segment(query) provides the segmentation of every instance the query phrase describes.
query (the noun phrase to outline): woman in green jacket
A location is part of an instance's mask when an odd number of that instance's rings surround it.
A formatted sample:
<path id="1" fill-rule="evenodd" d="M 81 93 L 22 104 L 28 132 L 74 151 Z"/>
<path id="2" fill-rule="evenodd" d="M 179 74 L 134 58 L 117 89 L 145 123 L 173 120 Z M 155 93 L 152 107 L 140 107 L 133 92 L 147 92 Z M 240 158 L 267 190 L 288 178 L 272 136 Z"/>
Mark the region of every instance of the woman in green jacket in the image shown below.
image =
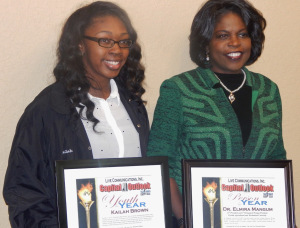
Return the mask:
<path id="1" fill-rule="evenodd" d="M 190 57 L 197 64 L 198 68 L 175 76 L 163 82 L 160 91 L 160 96 L 155 111 L 148 148 L 148 156 L 169 156 L 171 195 L 173 213 L 179 220 L 179 226 L 183 218 L 181 197 L 182 185 L 182 178 L 181 159 L 286 159 L 286 154 L 282 138 L 282 118 L 281 101 L 277 85 L 265 76 L 250 71 L 245 67 L 254 63 L 261 54 L 263 47 L 266 22 L 261 13 L 248 2 L 243 0 L 208 0 L 196 15 L 192 24 L 190 38 Z"/>

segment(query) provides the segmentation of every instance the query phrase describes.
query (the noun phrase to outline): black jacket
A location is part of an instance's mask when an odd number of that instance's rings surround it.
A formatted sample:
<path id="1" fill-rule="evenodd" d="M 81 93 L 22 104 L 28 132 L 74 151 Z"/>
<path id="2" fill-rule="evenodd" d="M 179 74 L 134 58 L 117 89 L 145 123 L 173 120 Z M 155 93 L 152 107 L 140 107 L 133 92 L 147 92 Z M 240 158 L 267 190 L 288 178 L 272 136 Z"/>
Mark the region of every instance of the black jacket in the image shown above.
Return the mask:
<path id="1" fill-rule="evenodd" d="M 12 228 L 58 228 L 56 193 L 55 167 L 54 160 L 62 160 L 93 159 L 92 150 L 85 130 L 80 118 L 76 117 L 76 110 L 71 108 L 71 101 L 66 97 L 64 88 L 61 83 L 54 83 L 42 91 L 26 109 L 18 123 L 10 154 L 3 190 L 3 195 L 9 209 L 9 215 Z M 146 152 L 149 130 L 149 125 L 147 113 L 145 107 L 131 99 L 126 91 L 118 86 L 120 98 L 140 136 L 141 152 L 144 157 Z"/>

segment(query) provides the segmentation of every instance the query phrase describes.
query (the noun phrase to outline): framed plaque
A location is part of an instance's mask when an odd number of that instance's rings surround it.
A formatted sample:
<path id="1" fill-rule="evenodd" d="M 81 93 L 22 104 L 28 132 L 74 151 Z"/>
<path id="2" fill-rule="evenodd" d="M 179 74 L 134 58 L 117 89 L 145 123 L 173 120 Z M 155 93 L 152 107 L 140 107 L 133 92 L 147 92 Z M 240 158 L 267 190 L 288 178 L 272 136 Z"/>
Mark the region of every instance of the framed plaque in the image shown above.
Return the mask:
<path id="1" fill-rule="evenodd" d="M 150 228 L 157 227 L 166 228 L 171 226 L 171 211 L 168 166 L 166 157 L 150 157 L 148 158 L 132 158 L 110 159 L 86 160 L 56 161 L 57 188 L 58 196 L 59 222 L 61 228 L 119 228 L 123 227 L 134 228 Z"/>
<path id="2" fill-rule="evenodd" d="M 252 228 L 256 227 L 265 228 L 272 228 L 276 227 L 285 228 L 295 228 L 295 222 L 293 189 L 292 168 L 292 161 L 288 160 L 183 160 L 183 185 L 184 205 L 186 228 L 238 228 L 243 227 Z"/>

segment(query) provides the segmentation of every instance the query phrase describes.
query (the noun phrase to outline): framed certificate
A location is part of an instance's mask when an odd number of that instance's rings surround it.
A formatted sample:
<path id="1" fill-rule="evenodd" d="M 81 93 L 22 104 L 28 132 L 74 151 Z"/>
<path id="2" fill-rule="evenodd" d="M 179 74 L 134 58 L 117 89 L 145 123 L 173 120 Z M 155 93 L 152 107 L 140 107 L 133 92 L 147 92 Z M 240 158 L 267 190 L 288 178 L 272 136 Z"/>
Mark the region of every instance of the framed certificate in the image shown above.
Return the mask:
<path id="1" fill-rule="evenodd" d="M 184 205 L 186 228 L 236 228 L 245 227 L 250 228 L 254 227 L 267 228 L 272 228 L 276 227 L 285 228 L 295 228 L 295 222 L 292 171 L 292 161 L 288 160 L 183 160 L 183 185 Z"/>
<path id="2" fill-rule="evenodd" d="M 60 228 L 125 228 L 151 228 L 155 227 L 162 228 L 170 227 L 172 221 L 171 216 L 169 178 L 167 161 L 167 157 L 151 157 L 147 158 L 133 158 L 111 159 L 87 160 L 56 161 L 57 184 L 59 217 Z"/>

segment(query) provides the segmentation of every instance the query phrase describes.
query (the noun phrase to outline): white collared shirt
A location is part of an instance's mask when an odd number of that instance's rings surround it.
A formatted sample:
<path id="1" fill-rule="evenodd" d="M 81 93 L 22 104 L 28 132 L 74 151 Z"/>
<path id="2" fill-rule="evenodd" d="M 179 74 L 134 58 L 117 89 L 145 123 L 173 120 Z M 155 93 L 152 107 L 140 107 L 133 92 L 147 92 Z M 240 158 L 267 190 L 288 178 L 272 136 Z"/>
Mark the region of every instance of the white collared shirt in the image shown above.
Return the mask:
<path id="1" fill-rule="evenodd" d="M 103 158 L 133 157 L 141 157 L 141 152 L 139 136 L 125 108 L 120 99 L 117 86 L 114 80 L 110 79 L 111 92 L 110 96 L 106 99 L 95 97 L 90 94 L 88 94 L 89 99 L 96 105 L 93 113 L 95 118 L 97 118 L 100 122 L 95 126 L 96 133 L 93 129 L 93 123 L 87 120 L 81 119 L 87 133 L 92 149 L 94 159 Z M 86 117 L 86 109 L 85 107 L 82 113 L 83 117 Z"/>

